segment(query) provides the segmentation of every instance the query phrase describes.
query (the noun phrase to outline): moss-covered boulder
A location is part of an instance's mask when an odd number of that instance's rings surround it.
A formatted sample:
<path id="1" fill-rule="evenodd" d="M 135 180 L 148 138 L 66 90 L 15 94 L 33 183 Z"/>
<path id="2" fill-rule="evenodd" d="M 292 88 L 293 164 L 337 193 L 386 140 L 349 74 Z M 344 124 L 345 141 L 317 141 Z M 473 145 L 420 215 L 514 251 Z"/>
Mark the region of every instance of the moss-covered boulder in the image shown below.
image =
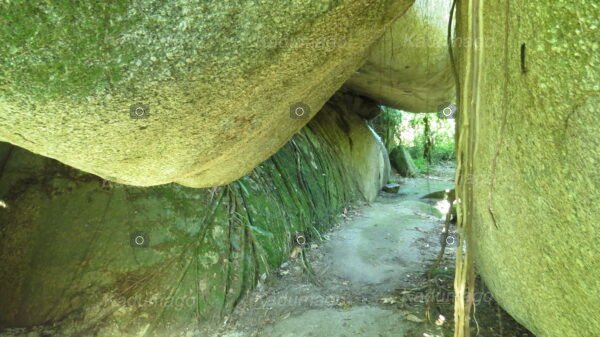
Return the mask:
<path id="1" fill-rule="evenodd" d="M 411 157 L 409 152 L 400 144 L 391 151 L 389 155 L 390 161 L 392 165 L 402 177 L 413 177 L 418 174 L 418 170 Z"/>
<path id="2" fill-rule="evenodd" d="M 385 105 L 410 112 L 437 112 L 441 104 L 454 100 L 454 84 L 448 51 L 447 36 L 450 9 L 452 1 L 428 0 L 416 0 L 413 6 L 388 29 L 380 40 L 374 45 L 366 62 L 350 79 L 346 84 L 350 89 L 359 94 L 368 96 Z"/>
<path id="3" fill-rule="evenodd" d="M 411 5 L 412 0 L 303 1 L 290 3 L 278 0 L 239 2 L 219 1 L 133 1 L 114 2 L 46 2 L 2 1 L 0 7 L 0 139 L 112 181 L 144 187 L 174 182 L 193 187 L 224 185 L 247 173 L 278 150 L 307 122 L 362 63 L 370 46 L 380 37 L 387 26 Z M 300 117 L 293 116 L 291 106 L 300 101 L 311 109 Z"/>
<path id="4" fill-rule="evenodd" d="M 205 327 L 222 322 L 244 294 L 272 269 L 288 258 L 294 232 L 304 232 L 309 240 L 315 240 L 334 223 L 345 206 L 357 200 L 372 199 L 387 179 L 381 146 L 365 121 L 343 105 L 346 100 L 336 96 L 310 123 L 278 152 L 246 176 L 226 186 L 207 189 L 197 189 L 171 184 L 155 187 L 134 187 L 112 183 L 11 145 L 0 143 L 0 198 L 7 207 L 0 209 L 0 327 L 26 327 L 46 323 L 45 335 L 71 336 L 78 335 L 111 336 L 167 336 L 192 334 L 198 326 Z"/>
<path id="5" fill-rule="evenodd" d="M 565 337 L 600 336 L 600 202 L 600 171 L 598 167 L 600 155 L 600 86 L 600 58 L 598 38 L 598 22 L 600 7 L 592 1 L 577 1 L 563 2 L 538 0 L 526 1 L 505 0 L 480 2 L 483 7 L 468 14 L 469 1 L 462 1 L 458 35 L 464 42 L 472 39 L 466 28 L 476 22 L 482 35 L 479 41 L 480 51 L 473 54 L 468 50 L 460 51 L 461 68 L 470 69 L 471 81 L 466 85 L 477 90 L 464 97 L 466 102 L 478 102 L 476 121 L 476 143 L 472 171 L 463 181 L 473 187 L 473 227 L 476 267 L 496 299 L 511 315 L 536 335 L 542 337 Z M 479 63 L 464 63 L 468 56 L 479 56 Z"/>

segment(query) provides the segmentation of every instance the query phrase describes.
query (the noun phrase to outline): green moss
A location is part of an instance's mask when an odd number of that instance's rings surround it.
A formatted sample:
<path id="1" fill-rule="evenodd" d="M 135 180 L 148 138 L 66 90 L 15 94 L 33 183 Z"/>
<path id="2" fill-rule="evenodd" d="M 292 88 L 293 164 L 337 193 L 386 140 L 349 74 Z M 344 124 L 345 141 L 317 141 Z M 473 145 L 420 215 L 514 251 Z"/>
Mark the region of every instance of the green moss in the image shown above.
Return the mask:
<path id="1" fill-rule="evenodd" d="M 3 2 L 0 6 L 0 40 L 4 41 L 0 49 L 2 56 L 3 80 L 10 84 L 14 90 L 43 100 L 73 95 L 80 98 L 97 93 L 109 92 L 118 87 L 138 91 L 143 88 L 144 83 L 182 78 L 188 71 L 222 68 L 215 74 L 222 78 L 226 72 L 248 73 L 268 62 L 275 53 L 289 42 L 281 42 L 293 38 L 294 34 L 308 26 L 317 18 L 335 7 L 329 3 L 312 3 L 301 6 L 271 1 L 268 14 L 255 4 L 231 6 L 224 3 L 193 1 L 150 1 L 142 3 L 130 1 L 117 1 L 86 3 L 74 1 L 55 2 Z M 265 24 L 255 24 L 264 20 L 266 14 L 272 21 Z M 258 65 L 243 60 L 261 60 Z M 241 42 L 245 48 L 239 48 Z"/>

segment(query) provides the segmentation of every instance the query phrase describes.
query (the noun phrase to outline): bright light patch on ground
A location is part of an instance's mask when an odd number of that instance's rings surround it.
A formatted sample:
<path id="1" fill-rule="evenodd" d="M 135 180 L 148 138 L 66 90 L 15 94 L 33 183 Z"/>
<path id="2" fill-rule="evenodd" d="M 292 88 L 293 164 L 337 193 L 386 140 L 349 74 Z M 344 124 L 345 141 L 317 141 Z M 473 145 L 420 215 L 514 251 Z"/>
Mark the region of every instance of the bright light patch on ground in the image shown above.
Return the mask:
<path id="1" fill-rule="evenodd" d="M 444 217 L 447 215 L 451 208 L 451 204 L 450 201 L 446 199 L 450 190 L 447 189 L 445 190 L 446 194 L 445 199 L 438 201 L 434 207 L 435 208 L 441 212 Z"/>

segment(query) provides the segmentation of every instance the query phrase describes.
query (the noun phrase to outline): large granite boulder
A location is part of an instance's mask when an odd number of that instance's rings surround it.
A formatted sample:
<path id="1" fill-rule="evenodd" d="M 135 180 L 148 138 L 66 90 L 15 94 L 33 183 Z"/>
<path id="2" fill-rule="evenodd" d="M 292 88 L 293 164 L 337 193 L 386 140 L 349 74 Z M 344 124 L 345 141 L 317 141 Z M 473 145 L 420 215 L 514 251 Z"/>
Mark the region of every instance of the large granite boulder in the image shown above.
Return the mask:
<path id="1" fill-rule="evenodd" d="M 171 184 L 153 187 L 137 187 L 111 183 L 6 143 L 0 143 L 0 199 L 3 205 L 0 211 L 0 327 L 28 327 L 45 323 L 45 327 L 34 330 L 46 336 L 206 336 L 195 330 L 222 324 L 238 301 L 263 277 L 289 257 L 293 233 L 302 231 L 310 241 L 340 220 L 339 215 L 348 204 L 361 200 L 372 200 L 387 179 L 386 153 L 364 120 L 352 112 L 346 98 L 335 96 L 316 117 L 279 151 L 245 177 L 219 188 L 199 189 Z"/>
<path id="2" fill-rule="evenodd" d="M 472 172 L 463 181 L 473 187 L 473 230 L 476 267 L 497 300 L 512 316 L 539 337 L 565 337 L 600 336 L 600 202 L 600 172 L 598 168 L 600 155 L 600 112 L 598 21 L 600 7 L 590 1 L 562 2 L 538 0 L 526 1 L 505 0 L 482 2 L 478 18 L 468 15 L 466 0 L 461 8 L 458 37 L 466 41 L 471 38 L 467 30 L 473 20 L 481 27 L 479 75 L 471 69 L 472 79 L 480 81 L 470 93 L 465 102 L 478 101 L 476 141 Z M 459 55 L 460 60 L 467 60 L 469 49 Z M 477 64 L 461 62 L 461 68 Z"/>
<path id="3" fill-rule="evenodd" d="M 451 0 L 417 0 L 414 5 L 389 28 L 381 39 L 374 45 L 366 62 L 350 79 L 346 84 L 351 90 L 361 95 L 368 96 L 385 105 L 410 112 L 431 112 L 438 111 L 439 107 L 455 99 L 455 88 L 448 51 L 447 35 Z"/>
<path id="4" fill-rule="evenodd" d="M 115 182 L 143 186 L 174 182 L 193 187 L 223 185 L 247 173 L 278 150 L 304 125 L 363 62 L 370 47 L 383 33 L 386 28 L 412 4 L 412 0 L 305 1 L 292 3 L 276 0 L 242 2 L 204 1 L 128 1 L 114 3 L 4 2 L 0 4 L 0 109 L 0 139 Z M 293 105 L 298 102 L 307 110 L 298 116 Z"/>

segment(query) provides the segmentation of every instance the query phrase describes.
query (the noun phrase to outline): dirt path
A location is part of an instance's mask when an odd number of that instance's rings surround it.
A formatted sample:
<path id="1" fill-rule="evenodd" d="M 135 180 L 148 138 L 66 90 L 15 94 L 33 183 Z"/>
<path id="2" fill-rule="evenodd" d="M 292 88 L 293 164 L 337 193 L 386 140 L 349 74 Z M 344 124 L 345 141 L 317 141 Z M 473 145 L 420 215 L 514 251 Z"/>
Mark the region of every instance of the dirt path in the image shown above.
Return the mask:
<path id="1" fill-rule="evenodd" d="M 423 336 L 423 327 L 417 328 L 422 315 L 417 308 L 398 309 L 393 299 L 395 289 L 413 286 L 424 272 L 426 266 L 439 251 L 439 236 L 442 227 L 440 211 L 419 199 L 427 193 L 452 187 L 451 174 L 446 173 L 445 178 L 420 178 L 404 180 L 398 194 L 393 195 L 383 192 L 373 204 L 350 211 L 344 216 L 345 220 L 324 236 L 325 241 L 307 244 L 306 255 L 316 276 L 312 282 L 298 260 L 287 262 L 242 302 L 230 318 L 226 328 L 214 336 L 238 337 L 249 336 L 282 337 L 286 336 L 313 337 L 372 336 L 379 337 L 412 335 L 412 330 L 418 330 L 418 336 Z"/>

